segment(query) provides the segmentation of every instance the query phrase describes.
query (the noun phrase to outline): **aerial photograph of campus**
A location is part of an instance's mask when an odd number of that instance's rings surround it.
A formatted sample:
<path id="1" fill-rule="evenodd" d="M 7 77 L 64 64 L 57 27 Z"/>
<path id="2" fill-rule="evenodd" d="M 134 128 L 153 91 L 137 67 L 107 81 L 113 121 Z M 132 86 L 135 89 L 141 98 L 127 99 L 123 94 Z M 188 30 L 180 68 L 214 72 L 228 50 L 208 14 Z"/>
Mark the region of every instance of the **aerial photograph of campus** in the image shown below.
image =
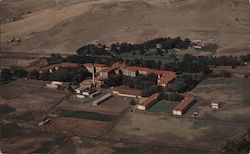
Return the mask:
<path id="1" fill-rule="evenodd" d="M 0 0 L 0 119 L 0 154 L 250 154 L 250 0 Z"/>

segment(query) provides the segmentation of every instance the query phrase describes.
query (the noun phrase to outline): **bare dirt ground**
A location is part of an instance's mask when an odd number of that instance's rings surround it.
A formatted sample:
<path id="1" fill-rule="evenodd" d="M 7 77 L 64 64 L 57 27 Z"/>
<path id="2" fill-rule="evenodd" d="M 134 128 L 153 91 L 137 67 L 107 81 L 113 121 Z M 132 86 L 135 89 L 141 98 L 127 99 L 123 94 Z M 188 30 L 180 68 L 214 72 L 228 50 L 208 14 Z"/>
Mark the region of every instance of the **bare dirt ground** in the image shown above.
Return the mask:
<path id="1" fill-rule="evenodd" d="M 0 86 L 0 109 L 1 113 L 0 120 L 0 138 L 1 152 L 6 153 L 36 153 L 47 152 L 51 151 L 63 142 L 66 137 L 61 135 L 44 131 L 38 128 L 38 124 L 47 114 L 53 107 L 60 103 L 63 98 L 68 94 L 61 91 L 45 89 L 44 86 L 45 82 L 41 81 L 33 80 L 29 80 L 19 79 L 12 82 L 8 84 Z"/>
<path id="2" fill-rule="evenodd" d="M 67 94 L 63 92 L 59 91 L 52 91 L 48 89 L 43 88 L 45 82 L 41 81 L 31 80 L 27 80 L 19 79 L 21 80 L 14 81 L 6 85 L 4 85 L 0 86 L 0 98 L 1 96 L 0 104 L 4 104 L 9 106 L 15 109 L 15 112 L 9 114 L 4 117 L 1 118 L 6 119 L 15 119 L 19 121 L 30 121 L 37 122 L 42 119 L 43 119 L 47 112 L 60 102 Z"/>
<path id="3" fill-rule="evenodd" d="M 57 0 L 45 1 L 25 0 L 21 1 L 11 0 L 2 0 L 1 31 L 1 36 L 2 50 L 6 51 L 43 53 L 72 53 L 82 45 L 88 43 L 108 43 L 120 41 L 136 42 L 140 42 L 157 37 L 176 36 L 187 37 L 193 39 L 216 39 L 219 45 L 218 55 L 227 54 L 241 54 L 250 53 L 250 7 L 247 0 L 202 0 L 156 0 L 152 1 L 148 0 L 119 0 L 115 1 L 109 0 Z M 19 44 L 6 44 L 6 41 L 14 37 L 21 37 L 23 41 Z M 6 19 L 11 19 L 15 18 L 14 22 Z"/>
<path id="4" fill-rule="evenodd" d="M 102 103 L 98 106 L 93 106 L 88 102 L 84 102 L 84 100 L 76 98 L 74 95 L 66 101 L 66 103 L 61 106 L 54 112 L 51 114 L 55 114 L 59 117 L 54 118 L 46 128 L 51 131 L 61 132 L 61 133 L 70 135 L 72 134 L 77 136 L 88 137 L 98 137 L 105 136 L 119 118 L 122 113 L 126 111 L 129 106 L 129 101 L 121 97 L 112 97 L 108 99 Z"/>
<path id="5" fill-rule="evenodd" d="M 192 119 L 175 118 L 164 115 L 148 114 L 138 112 L 134 113 L 130 112 L 118 123 L 109 135 L 110 138 L 115 138 L 118 140 L 128 140 L 141 143 L 148 143 L 162 145 L 166 145 L 174 147 L 180 147 L 194 149 L 206 149 L 209 151 L 214 151 L 218 150 L 217 148 L 221 146 L 224 142 L 232 137 L 241 133 L 248 130 L 249 126 L 241 125 L 230 124 L 221 122 L 215 122 L 202 120 Z"/>
<path id="6" fill-rule="evenodd" d="M 67 102 L 67 103 L 62 106 L 62 108 L 67 109 L 76 110 L 93 111 L 100 113 L 105 113 L 113 115 L 117 115 L 121 113 L 126 110 L 129 106 L 129 99 L 126 100 L 122 97 L 114 96 L 100 104 L 99 106 L 93 106 L 89 103 L 87 103 L 83 100 L 78 98 L 75 97 L 77 96 L 72 96 Z"/>
<path id="7" fill-rule="evenodd" d="M 237 122 L 246 123 L 250 124 L 250 97 L 249 93 L 250 89 L 250 79 L 243 79 L 235 78 L 231 79 L 217 78 L 215 79 L 208 79 L 204 81 L 195 88 L 192 92 L 192 94 L 198 97 L 199 101 L 188 111 L 187 115 L 191 115 L 195 111 L 199 111 L 199 114 L 197 118 L 206 119 L 225 121 L 232 121 Z M 218 102 L 222 103 L 222 107 L 218 110 L 212 109 L 210 105 L 210 101 L 214 102 Z"/>
<path id="8" fill-rule="evenodd" d="M 58 150 L 54 152 L 58 154 L 63 153 L 81 153 L 79 154 L 85 153 L 104 154 L 102 153 L 112 154 L 110 153 L 127 154 L 131 154 L 144 153 L 148 154 L 152 153 L 163 154 L 178 154 L 182 153 L 189 154 L 200 153 L 204 153 L 204 154 L 208 153 L 207 151 L 197 150 L 186 149 L 176 148 L 171 148 L 163 146 L 151 145 L 150 144 L 146 145 L 138 143 L 128 143 L 119 141 L 105 140 L 100 141 L 84 138 L 84 139 L 77 137 L 72 137 L 69 141 L 59 148 L 58 149 Z"/>

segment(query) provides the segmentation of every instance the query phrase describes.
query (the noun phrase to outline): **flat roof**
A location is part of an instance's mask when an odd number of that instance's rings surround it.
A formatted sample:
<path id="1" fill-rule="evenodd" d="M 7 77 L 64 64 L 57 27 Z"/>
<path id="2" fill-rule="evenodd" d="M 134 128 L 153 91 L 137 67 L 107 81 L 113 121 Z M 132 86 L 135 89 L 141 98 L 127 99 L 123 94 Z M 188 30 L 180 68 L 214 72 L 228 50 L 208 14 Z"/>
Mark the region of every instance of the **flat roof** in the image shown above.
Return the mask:
<path id="1" fill-rule="evenodd" d="M 113 93 L 115 91 L 121 94 L 125 94 L 130 95 L 140 96 L 142 91 L 137 89 L 134 89 L 126 87 L 120 86 L 122 87 L 116 87 L 112 89 Z"/>

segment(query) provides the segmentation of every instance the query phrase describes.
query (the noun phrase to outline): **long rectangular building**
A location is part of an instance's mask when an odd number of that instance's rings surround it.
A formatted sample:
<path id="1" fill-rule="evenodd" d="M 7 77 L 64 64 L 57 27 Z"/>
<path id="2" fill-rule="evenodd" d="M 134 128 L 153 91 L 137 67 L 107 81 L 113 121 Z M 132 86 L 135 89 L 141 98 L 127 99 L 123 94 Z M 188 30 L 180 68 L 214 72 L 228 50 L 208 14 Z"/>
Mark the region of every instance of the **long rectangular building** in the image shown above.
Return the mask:
<path id="1" fill-rule="evenodd" d="M 137 106 L 139 110 L 146 110 L 147 109 L 155 103 L 156 103 L 156 102 L 159 98 L 160 94 L 159 93 L 155 93 L 149 97 L 141 103 L 138 105 Z"/>
<path id="2" fill-rule="evenodd" d="M 176 106 L 173 110 L 172 112 L 174 115 L 178 115 L 180 116 L 184 114 L 195 102 L 196 100 L 191 96 L 187 94 L 183 94 L 181 95 L 185 97 L 184 98 L 181 102 L 181 103 Z"/>
<path id="3" fill-rule="evenodd" d="M 113 96 L 112 95 L 111 93 L 106 93 L 108 94 L 105 94 L 93 101 L 92 104 L 93 106 L 97 106 L 103 102 L 104 101 Z"/>
<path id="4" fill-rule="evenodd" d="M 133 89 L 125 87 L 116 87 L 112 89 L 113 94 L 115 94 L 119 96 L 125 97 L 136 98 L 141 98 L 141 92 L 142 92 L 141 90 Z"/>

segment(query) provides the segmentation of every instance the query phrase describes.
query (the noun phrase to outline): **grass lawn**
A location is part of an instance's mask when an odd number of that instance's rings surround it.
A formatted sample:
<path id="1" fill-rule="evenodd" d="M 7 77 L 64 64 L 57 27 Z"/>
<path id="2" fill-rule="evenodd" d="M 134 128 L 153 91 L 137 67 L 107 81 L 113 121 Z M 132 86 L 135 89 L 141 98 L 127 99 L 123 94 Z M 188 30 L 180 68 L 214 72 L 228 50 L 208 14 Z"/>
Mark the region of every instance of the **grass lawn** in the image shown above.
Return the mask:
<path id="1" fill-rule="evenodd" d="M 153 112 L 158 112 L 156 113 L 162 112 L 167 113 L 171 113 L 172 109 L 177 105 L 179 104 L 179 102 L 164 100 L 162 100 L 158 102 L 148 109 L 148 111 Z"/>

